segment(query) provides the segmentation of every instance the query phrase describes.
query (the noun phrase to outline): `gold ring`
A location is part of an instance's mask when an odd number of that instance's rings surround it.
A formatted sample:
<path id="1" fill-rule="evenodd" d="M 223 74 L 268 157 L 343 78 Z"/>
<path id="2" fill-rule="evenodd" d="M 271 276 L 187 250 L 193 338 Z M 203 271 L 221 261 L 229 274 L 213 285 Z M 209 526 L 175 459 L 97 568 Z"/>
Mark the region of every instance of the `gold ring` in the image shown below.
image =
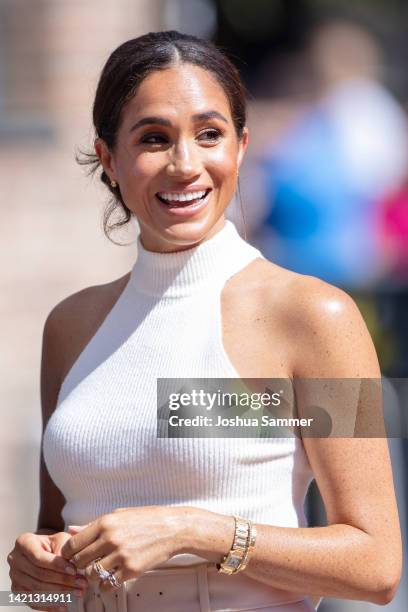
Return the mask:
<path id="1" fill-rule="evenodd" d="M 118 581 L 113 572 L 111 574 L 110 572 L 108 579 L 107 579 L 111 585 L 112 586 L 115 588 L 119 588 L 121 585 L 122 584 Z"/>
<path id="2" fill-rule="evenodd" d="M 98 574 L 101 579 L 104 580 L 108 579 L 110 575 L 111 575 L 109 571 L 104 568 L 100 562 L 100 557 L 93 562 L 93 567 L 94 571 Z"/>

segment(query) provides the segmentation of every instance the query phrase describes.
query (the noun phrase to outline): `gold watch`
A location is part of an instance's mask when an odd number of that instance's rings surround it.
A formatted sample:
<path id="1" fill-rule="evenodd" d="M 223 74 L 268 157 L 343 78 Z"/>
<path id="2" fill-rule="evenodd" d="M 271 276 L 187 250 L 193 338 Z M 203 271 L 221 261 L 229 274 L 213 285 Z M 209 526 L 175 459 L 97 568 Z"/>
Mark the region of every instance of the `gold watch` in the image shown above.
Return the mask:
<path id="1" fill-rule="evenodd" d="M 234 516 L 235 522 L 235 527 L 234 540 L 231 549 L 220 564 L 217 565 L 218 572 L 230 575 L 243 570 L 247 565 L 255 543 L 256 531 L 250 520 L 238 516 Z"/>

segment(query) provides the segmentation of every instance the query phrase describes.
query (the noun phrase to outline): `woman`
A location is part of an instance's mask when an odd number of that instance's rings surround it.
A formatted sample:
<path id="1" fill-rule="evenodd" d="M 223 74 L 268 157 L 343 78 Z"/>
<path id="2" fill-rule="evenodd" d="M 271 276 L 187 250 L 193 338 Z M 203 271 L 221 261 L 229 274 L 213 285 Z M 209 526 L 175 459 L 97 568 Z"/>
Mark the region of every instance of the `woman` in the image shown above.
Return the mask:
<path id="1" fill-rule="evenodd" d="M 377 357 L 365 326 L 353 302 L 343 292 L 316 279 L 298 275 L 274 265 L 243 240 L 224 213 L 235 192 L 239 170 L 248 142 L 243 88 L 236 70 L 226 57 L 209 43 L 177 32 L 157 32 L 126 42 L 113 52 L 102 71 L 94 102 L 95 149 L 103 180 L 127 217 L 136 216 L 140 229 L 137 259 L 130 273 L 106 285 L 87 288 L 57 304 L 46 320 L 43 343 L 42 388 L 44 430 L 41 475 L 41 504 L 37 532 L 21 534 L 8 558 L 13 590 L 80 592 L 72 609 L 97 610 L 271 610 L 284 612 L 313 610 L 312 600 L 324 596 L 388 603 L 396 592 L 401 570 L 400 531 L 386 439 L 274 438 L 163 438 L 157 436 L 156 379 L 235 378 L 379 378 Z M 327 511 L 328 527 L 307 528 L 302 504 L 311 478 L 316 478 Z"/>

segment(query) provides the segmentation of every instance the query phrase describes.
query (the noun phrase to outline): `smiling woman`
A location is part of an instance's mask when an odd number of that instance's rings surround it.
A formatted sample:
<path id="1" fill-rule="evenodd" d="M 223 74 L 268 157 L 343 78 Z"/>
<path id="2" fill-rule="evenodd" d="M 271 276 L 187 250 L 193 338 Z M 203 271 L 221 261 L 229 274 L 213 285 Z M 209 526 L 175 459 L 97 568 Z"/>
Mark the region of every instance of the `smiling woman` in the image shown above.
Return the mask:
<path id="1" fill-rule="evenodd" d="M 266 260 L 260 252 L 242 239 L 225 214 L 237 186 L 237 176 L 248 142 L 244 91 L 236 68 L 211 43 L 173 31 L 152 33 L 124 43 L 112 53 L 101 74 L 94 105 L 95 156 L 90 158 L 127 222 L 134 215 L 140 227 L 136 262 L 128 274 L 103 286 L 89 287 L 63 300 L 50 313 L 44 327 L 41 382 L 44 427 L 41 464 L 41 502 L 37 533 L 21 533 L 8 557 L 13 591 L 59 591 L 78 594 L 69 609 L 81 611 L 204 612 L 241 611 L 310 612 L 323 595 L 386 604 L 394 596 L 401 573 L 401 546 L 398 516 L 386 439 L 264 437 L 158 436 L 159 417 L 167 410 L 159 402 L 158 379 L 193 379 L 286 379 L 289 387 L 295 378 L 378 378 L 380 374 L 373 345 L 357 308 L 345 293 L 316 279 L 297 275 Z M 306 491 L 314 477 L 321 491 L 329 521 L 326 527 L 308 528 L 303 508 Z M 305 408 L 300 394 L 297 407 L 301 416 Z"/>
<path id="2" fill-rule="evenodd" d="M 213 45 L 195 38 L 170 32 L 144 36 L 124 43 L 112 54 L 101 75 L 94 102 L 93 117 L 98 138 L 95 144 L 96 154 L 87 155 L 80 163 L 93 164 L 93 172 L 102 165 L 101 179 L 111 190 L 114 199 L 105 216 L 105 230 L 107 234 L 115 227 L 128 222 L 134 213 L 141 228 L 145 219 L 140 205 L 145 201 L 145 210 L 149 215 L 166 213 L 161 224 L 170 223 L 180 217 L 185 220 L 177 229 L 181 242 L 177 240 L 177 234 L 167 229 L 171 242 L 166 243 L 165 251 L 174 249 L 174 240 L 181 247 L 186 241 L 196 243 L 203 236 L 195 236 L 187 217 L 204 209 L 215 214 L 230 202 L 236 187 L 236 177 L 247 143 L 246 110 L 244 89 L 237 70 Z M 124 154 L 129 172 L 138 171 L 137 180 L 144 178 L 139 190 L 144 191 L 142 201 L 139 193 L 132 193 L 137 208 L 130 206 L 127 189 L 132 188 L 125 176 L 118 177 L 118 163 L 123 173 Z M 152 197 L 155 202 L 184 201 L 193 190 L 207 192 L 202 195 L 202 201 L 186 206 L 153 207 L 148 203 Z M 204 164 L 212 166 L 212 175 L 202 186 L 196 181 Z M 109 226 L 109 217 L 119 204 L 125 215 L 117 224 Z M 220 203 L 218 207 L 206 207 L 210 199 Z M 230 178 L 229 185 L 225 184 L 225 178 Z M 201 223 L 207 214 L 202 212 Z"/>
<path id="3" fill-rule="evenodd" d="M 234 195 L 237 174 L 247 143 L 247 129 L 242 127 L 238 134 L 232 118 L 228 96 L 211 72 L 201 67 L 187 63 L 179 63 L 153 72 L 145 77 L 137 92 L 124 106 L 114 148 L 109 148 L 103 138 L 96 139 L 95 148 L 109 181 L 115 181 L 128 210 L 137 218 L 143 237 L 143 244 L 148 250 L 167 252 L 191 246 L 215 234 L 223 224 L 222 213 Z"/>

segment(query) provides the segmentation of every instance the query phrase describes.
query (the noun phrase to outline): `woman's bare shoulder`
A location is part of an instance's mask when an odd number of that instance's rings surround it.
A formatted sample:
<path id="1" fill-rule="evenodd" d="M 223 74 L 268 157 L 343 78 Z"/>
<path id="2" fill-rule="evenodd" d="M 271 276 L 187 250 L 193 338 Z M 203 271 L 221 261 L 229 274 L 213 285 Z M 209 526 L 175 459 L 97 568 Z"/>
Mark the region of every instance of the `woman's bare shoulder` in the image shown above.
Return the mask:
<path id="1" fill-rule="evenodd" d="M 44 337 L 43 342 L 47 342 L 58 362 L 58 377 L 61 382 L 72 364 L 95 333 L 124 290 L 129 279 L 129 272 L 123 276 L 108 283 L 86 287 L 64 298 L 53 307 L 47 317 L 44 328 Z"/>
<path id="2" fill-rule="evenodd" d="M 354 303 L 351 297 L 343 290 L 316 277 L 298 273 L 282 267 L 266 259 L 257 258 L 235 279 L 235 288 L 260 292 L 267 304 L 273 302 L 275 306 L 280 304 L 285 312 L 299 321 L 305 322 L 315 311 L 319 312 L 328 308 L 328 303 L 337 302 L 338 306 L 349 307 Z M 334 312 L 334 307 L 330 306 L 329 310 Z"/>
<path id="3" fill-rule="evenodd" d="M 267 259 L 259 259 L 254 261 L 249 271 L 251 275 L 245 281 L 252 280 L 253 286 L 261 291 L 267 304 L 273 303 L 276 307 L 280 306 L 282 313 L 294 324 L 307 328 L 314 323 L 322 322 L 320 317 L 325 314 L 330 318 L 334 315 L 340 314 L 351 310 L 358 311 L 354 301 L 347 292 L 316 277 L 297 273 L 277 265 Z"/>
<path id="4" fill-rule="evenodd" d="M 84 317 L 96 315 L 104 311 L 111 303 L 116 301 L 128 282 L 129 278 L 129 272 L 121 277 L 110 282 L 102 284 L 89 286 L 69 295 L 56 304 L 49 313 L 47 320 L 52 319 L 55 324 L 61 323 L 80 322 L 84 320 Z"/>
<path id="5" fill-rule="evenodd" d="M 299 274 L 281 267 L 267 260 L 258 260 L 251 273 L 254 286 L 258 288 L 264 304 L 264 309 L 272 313 L 275 322 L 278 320 L 287 340 L 294 348 L 295 367 L 301 376 L 338 376 L 342 377 L 377 376 L 379 372 L 377 356 L 365 322 L 353 298 L 344 290 L 313 276 Z"/>

